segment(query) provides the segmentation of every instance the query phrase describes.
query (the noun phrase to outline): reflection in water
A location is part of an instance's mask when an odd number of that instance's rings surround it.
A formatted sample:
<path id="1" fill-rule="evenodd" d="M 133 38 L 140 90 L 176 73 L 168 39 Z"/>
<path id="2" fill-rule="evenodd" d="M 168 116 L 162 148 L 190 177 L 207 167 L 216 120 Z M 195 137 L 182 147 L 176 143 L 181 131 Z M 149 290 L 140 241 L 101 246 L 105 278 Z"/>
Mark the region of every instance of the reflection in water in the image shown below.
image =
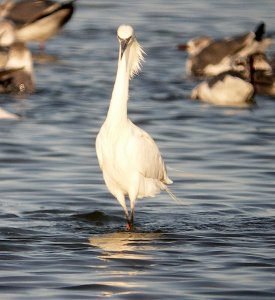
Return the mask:
<path id="1" fill-rule="evenodd" d="M 102 251 L 98 257 L 101 260 L 106 261 L 112 259 L 118 260 L 118 265 L 113 265 L 111 270 L 105 270 L 105 276 L 108 274 L 107 278 L 112 278 L 112 280 L 107 280 L 101 281 L 101 285 L 104 285 L 105 288 L 101 295 L 103 296 L 110 297 L 116 295 L 131 295 L 137 293 L 140 289 L 144 288 L 144 284 L 140 284 L 137 280 L 132 280 L 129 278 L 137 278 L 144 275 L 144 271 L 151 263 L 155 253 L 156 247 L 152 244 L 161 237 L 161 233 L 148 233 L 126 232 L 117 232 L 115 233 L 110 233 L 97 235 L 89 238 L 89 242 L 91 246 L 101 249 Z M 134 265 L 136 266 L 135 270 L 129 269 L 129 265 Z"/>
<path id="2" fill-rule="evenodd" d="M 144 251 L 151 251 L 156 249 L 152 243 L 155 239 L 161 238 L 161 233 L 147 233 L 125 232 L 118 232 L 116 233 L 111 233 L 99 235 L 89 238 L 89 242 L 92 246 L 100 248 L 104 251 L 100 257 L 102 259 L 114 258 L 133 259 L 149 259 L 152 257 L 148 253 L 144 254 Z"/>

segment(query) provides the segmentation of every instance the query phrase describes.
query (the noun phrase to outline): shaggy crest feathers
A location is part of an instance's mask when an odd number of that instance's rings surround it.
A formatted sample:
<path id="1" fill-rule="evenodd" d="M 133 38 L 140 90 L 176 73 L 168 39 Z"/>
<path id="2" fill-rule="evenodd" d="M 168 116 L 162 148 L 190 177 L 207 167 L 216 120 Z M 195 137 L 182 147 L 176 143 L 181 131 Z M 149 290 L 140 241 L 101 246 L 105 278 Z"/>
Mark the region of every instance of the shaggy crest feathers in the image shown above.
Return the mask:
<path id="1" fill-rule="evenodd" d="M 130 73 L 129 71 L 130 79 L 131 79 L 140 72 L 142 63 L 144 61 L 144 57 L 145 53 L 144 51 L 140 45 L 135 38 L 134 39 L 130 55 L 130 61 L 132 61 L 132 63 L 130 67 Z"/>
<path id="2" fill-rule="evenodd" d="M 141 64 L 144 60 L 144 55 L 145 53 L 140 45 L 137 40 L 135 35 L 134 30 L 131 25 L 120 25 L 117 31 L 117 35 L 120 41 L 121 40 L 129 40 L 129 44 L 127 47 L 129 50 L 128 56 L 129 56 L 127 61 L 131 63 L 129 64 L 127 68 L 128 68 L 129 78 L 131 79 L 136 75 L 138 74 L 141 69 Z"/>

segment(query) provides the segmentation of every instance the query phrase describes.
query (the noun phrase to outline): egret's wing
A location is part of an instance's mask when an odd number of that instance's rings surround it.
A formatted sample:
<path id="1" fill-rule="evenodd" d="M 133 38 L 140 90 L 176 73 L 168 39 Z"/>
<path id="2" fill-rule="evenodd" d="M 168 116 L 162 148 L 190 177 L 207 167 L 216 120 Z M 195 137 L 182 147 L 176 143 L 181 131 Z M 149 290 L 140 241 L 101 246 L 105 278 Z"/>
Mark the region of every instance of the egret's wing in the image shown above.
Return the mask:
<path id="1" fill-rule="evenodd" d="M 96 138 L 96 152 L 100 168 L 102 169 L 103 160 L 102 156 L 102 152 L 101 137 L 101 129 Z"/>
<path id="2" fill-rule="evenodd" d="M 152 178 L 161 180 L 165 178 L 166 172 L 164 163 L 157 145 L 156 145 L 155 141 L 151 138 L 149 134 L 132 123 L 131 127 L 132 133 L 128 141 L 127 145 L 126 154 L 127 158 L 136 169 L 139 173 L 148 178 Z"/>

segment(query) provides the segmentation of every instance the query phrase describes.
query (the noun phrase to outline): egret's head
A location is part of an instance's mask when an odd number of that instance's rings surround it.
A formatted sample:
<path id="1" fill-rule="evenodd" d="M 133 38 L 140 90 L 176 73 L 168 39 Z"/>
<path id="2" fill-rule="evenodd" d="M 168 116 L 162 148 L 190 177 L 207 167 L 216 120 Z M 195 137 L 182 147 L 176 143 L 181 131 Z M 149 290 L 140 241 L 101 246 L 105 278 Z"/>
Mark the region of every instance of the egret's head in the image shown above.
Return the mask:
<path id="1" fill-rule="evenodd" d="M 133 35 L 134 37 L 134 29 L 129 25 L 121 25 L 118 27 L 117 34 L 117 35 L 119 39 L 123 39 L 123 40 L 131 38 Z"/>
<path id="2" fill-rule="evenodd" d="M 120 25 L 117 31 L 117 35 L 121 48 L 120 57 L 121 59 L 126 49 L 131 42 L 135 39 L 134 32 L 133 28 L 131 26 L 127 25 Z"/>
<path id="3" fill-rule="evenodd" d="M 130 78 L 132 77 L 139 72 L 140 68 L 141 61 L 143 60 L 143 53 L 144 53 L 135 36 L 134 29 L 129 25 L 120 25 L 118 28 L 117 32 L 117 36 L 120 44 L 120 50 L 119 59 L 122 60 L 123 56 L 126 56 L 127 66 L 129 73 Z"/>

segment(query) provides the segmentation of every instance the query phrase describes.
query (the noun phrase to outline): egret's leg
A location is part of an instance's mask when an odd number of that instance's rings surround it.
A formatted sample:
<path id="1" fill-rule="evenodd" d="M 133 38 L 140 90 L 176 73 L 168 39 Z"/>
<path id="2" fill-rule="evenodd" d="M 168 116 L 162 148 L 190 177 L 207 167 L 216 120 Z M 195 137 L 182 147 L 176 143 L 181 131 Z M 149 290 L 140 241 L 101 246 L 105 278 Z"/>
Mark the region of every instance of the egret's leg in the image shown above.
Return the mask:
<path id="1" fill-rule="evenodd" d="M 126 217 L 127 223 L 127 228 L 128 230 L 129 222 L 129 216 L 128 209 L 126 203 L 125 198 L 123 194 L 119 195 L 117 195 L 117 199 L 120 204 L 122 207 L 124 211 Z"/>
<path id="2" fill-rule="evenodd" d="M 131 206 L 130 220 L 130 225 L 131 229 L 133 229 L 134 221 L 134 207 L 132 208 Z"/>
<path id="3" fill-rule="evenodd" d="M 134 214 L 135 204 L 137 196 L 137 193 L 135 192 L 129 194 L 130 204 L 131 211 L 130 214 L 129 224 L 130 230 L 132 230 L 134 225 Z"/>

